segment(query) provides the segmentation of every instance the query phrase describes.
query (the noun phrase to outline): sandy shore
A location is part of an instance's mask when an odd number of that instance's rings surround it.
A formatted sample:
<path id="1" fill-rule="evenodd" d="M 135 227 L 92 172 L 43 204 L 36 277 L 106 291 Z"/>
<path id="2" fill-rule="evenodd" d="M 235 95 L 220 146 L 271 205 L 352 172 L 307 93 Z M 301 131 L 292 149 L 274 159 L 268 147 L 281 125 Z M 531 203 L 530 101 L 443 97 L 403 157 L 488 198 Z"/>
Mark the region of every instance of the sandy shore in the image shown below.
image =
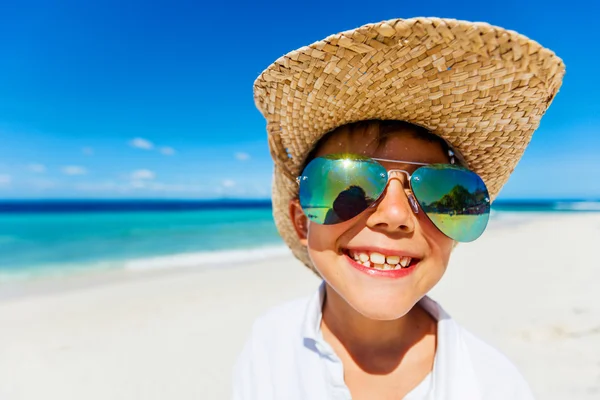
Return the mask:
<path id="1" fill-rule="evenodd" d="M 0 400 L 46 399 L 74 400 L 165 399 L 228 399 L 231 367 L 255 317 L 273 305 L 314 291 L 319 281 L 288 255 L 247 265 L 239 263 L 218 268 L 188 268 L 114 272 L 58 279 L 46 279 L 0 286 Z M 546 214 L 518 224 L 514 220 L 494 221 L 484 236 L 475 243 L 462 245 L 456 249 L 446 276 L 430 295 L 461 323 L 508 355 L 519 367 L 540 399 L 600 399 L 600 273 L 600 214 Z"/>

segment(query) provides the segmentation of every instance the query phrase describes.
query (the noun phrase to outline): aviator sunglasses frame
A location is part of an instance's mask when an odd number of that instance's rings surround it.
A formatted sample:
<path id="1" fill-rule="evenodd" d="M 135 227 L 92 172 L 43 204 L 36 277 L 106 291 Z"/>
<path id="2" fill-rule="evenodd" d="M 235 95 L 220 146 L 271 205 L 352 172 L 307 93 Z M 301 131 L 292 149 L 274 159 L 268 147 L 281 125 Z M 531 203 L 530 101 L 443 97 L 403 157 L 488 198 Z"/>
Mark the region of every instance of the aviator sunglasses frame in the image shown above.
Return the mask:
<path id="1" fill-rule="evenodd" d="M 379 158 L 363 156 L 352 154 L 347 154 L 350 156 L 358 156 L 367 160 L 375 161 L 379 163 L 383 162 L 419 166 L 412 173 L 403 169 L 396 169 L 386 170 L 387 176 L 387 181 L 382 191 L 374 201 L 362 211 L 355 216 L 357 216 L 363 213 L 367 210 L 376 206 L 380 201 L 385 192 L 385 189 L 393 177 L 398 174 L 404 174 L 406 177 L 406 181 L 402 183 L 405 188 L 405 192 L 414 215 L 419 213 L 420 206 L 412 188 L 412 182 L 413 176 L 422 166 L 443 165 L 447 165 L 456 168 L 463 169 L 467 172 L 473 173 L 481 179 L 476 173 L 465 167 L 456 164 L 454 152 L 449 149 L 447 154 L 450 158 L 450 163 L 427 163 L 411 161 L 397 160 Z M 304 175 L 296 176 L 296 183 L 300 186 L 301 182 L 308 177 Z M 485 202 L 490 203 L 489 195 L 487 187 L 482 180 L 486 193 Z M 423 210 L 425 215 L 430 219 L 432 219 L 425 210 Z M 410 193 L 406 193 L 406 188 L 410 189 Z M 416 176 L 415 179 L 416 182 L 420 177 Z M 337 223 L 345 222 L 344 220 Z M 324 224 L 327 225 L 334 225 L 332 224 Z M 318 223 L 320 222 L 312 221 Z"/>

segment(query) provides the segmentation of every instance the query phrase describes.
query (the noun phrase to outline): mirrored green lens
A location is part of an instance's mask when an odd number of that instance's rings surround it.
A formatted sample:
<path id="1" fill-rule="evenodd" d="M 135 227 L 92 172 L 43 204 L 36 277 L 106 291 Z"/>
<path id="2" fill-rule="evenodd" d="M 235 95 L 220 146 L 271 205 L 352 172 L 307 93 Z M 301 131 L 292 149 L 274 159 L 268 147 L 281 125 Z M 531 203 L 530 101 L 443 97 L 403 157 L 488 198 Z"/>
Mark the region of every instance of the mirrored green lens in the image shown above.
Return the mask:
<path id="1" fill-rule="evenodd" d="M 299 198 L 302 209 L 310 220 L 322 224 L 334 224 L 346 221 L 358 215 L 374 203 L 384 190 L 387 183 L 387 171 L 382 165 L 371 159 L 357 155 L 349 154 L 333 154 L 323 157 L 315 158 L 306 166 L 300 179 Z"/>
<path id="2" fill-rule="evenodd" d="M 411 188 L 421 208 L 440 231 L 452 239 L 462 242 L 469 242 L 475 240 L 482 234 L 486 227 L 489 219 L 490 205 L 489 193 L 482 179 L 475 173 L 462 167 L 444 164 L 434 164 L 418 168 L 411 178 Z"/>

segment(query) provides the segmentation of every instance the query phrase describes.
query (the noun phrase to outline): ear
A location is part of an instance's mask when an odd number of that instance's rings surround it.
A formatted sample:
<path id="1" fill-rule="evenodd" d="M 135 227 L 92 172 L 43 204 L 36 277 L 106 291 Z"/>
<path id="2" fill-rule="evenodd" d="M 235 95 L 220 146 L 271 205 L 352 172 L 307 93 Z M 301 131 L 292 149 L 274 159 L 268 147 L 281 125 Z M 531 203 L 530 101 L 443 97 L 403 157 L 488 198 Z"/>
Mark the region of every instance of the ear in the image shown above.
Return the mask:
<path id="1" fill-rule="evenodd" d="M 289 203 L 289 214 L 295 230 L 300 242 L 303 246 L 307 246 L 308 224 L 309 223 L 308 219 L 302 210 L 298 199 L 292 199 Z"/>

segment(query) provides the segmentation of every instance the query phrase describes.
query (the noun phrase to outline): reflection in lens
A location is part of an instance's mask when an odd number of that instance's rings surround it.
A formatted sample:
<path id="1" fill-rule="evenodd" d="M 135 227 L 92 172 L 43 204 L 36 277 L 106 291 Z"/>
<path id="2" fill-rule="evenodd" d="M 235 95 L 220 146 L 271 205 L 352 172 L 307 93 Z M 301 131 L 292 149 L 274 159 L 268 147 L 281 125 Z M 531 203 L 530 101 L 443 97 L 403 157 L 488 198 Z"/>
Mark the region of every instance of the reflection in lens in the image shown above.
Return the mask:
<path id="1" fill-rule="evenodd" d="M 373 202 L 373 198 L 368 198 L 363 188 L 357 185 L 353 185 L 340 193 L 333 202 L 332 209 L 335 214 L 342 220 L 347 220 L 352 218 L 366 209 Z"/>
<path id="2" fill-rule="evenodd" d="M 411 178 L 411 187 L 423 211 L 442 233 L 455 240 L 462 242 L 469 242 L 478 238 L 486 228 L 489 219 L 490 207 L 489 194 L 484 182 L 477 174 L 462 167 L 444 164 L 435 164 L 418 168 Z"/>
<path id="3" fill-rule="evenodd" d="M 362 212 L 372 204 L 382 194 L 387 182 L 387 171 L 382 165 L 372 159 L 357 155 L 349 154 L 333 154 L 323 157 L 315 158 L 306 166 L 300 179 L 299 199 L 301 207 L 310 220 L 322 224 L 333 224 L 349 220 Z"/>

